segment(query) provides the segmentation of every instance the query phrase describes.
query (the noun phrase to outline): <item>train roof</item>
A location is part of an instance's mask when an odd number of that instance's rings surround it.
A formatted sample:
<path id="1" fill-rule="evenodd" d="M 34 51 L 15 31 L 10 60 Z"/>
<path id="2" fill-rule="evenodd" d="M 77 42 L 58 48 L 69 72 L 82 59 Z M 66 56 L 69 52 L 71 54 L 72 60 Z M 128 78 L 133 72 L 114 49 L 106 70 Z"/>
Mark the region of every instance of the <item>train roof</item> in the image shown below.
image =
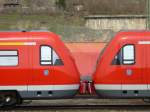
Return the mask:
<path id="1" fill-rule="evenodd" d="M 114 37 L 116 38 L 114 39 L 115 41 L 120 40 L 118 41 L 125 40 L 129 40 L 127 39 L 134 40 L 138 40 L 136 41 L 141 40 L 150 40 L 150 30 L 128 30 L 126 31 L 119 31 Z"/>
<path id="2" fill-rule="evenodd" d="M 36 41 L 41 40 L 56 40 L 60 39 L 57 37 L 59 36 L 55 34 L 55 33 L 47 31 L 28 31 L 22 30 L 24 31 L 0 31 L 0 41 L 5 40 L 3 41 L 7 40 L 6 41 L 12 40 L 16 41 L 14 40 L 32 40 Z"/>
<path id="3" fill-rule="evenodd" d="M 117 35 L 128 36 L 134 36 L 132 35 L 139 36 L 146 35 L 150 35 L 150 30 L 122 30 L 118 32 Z"/>

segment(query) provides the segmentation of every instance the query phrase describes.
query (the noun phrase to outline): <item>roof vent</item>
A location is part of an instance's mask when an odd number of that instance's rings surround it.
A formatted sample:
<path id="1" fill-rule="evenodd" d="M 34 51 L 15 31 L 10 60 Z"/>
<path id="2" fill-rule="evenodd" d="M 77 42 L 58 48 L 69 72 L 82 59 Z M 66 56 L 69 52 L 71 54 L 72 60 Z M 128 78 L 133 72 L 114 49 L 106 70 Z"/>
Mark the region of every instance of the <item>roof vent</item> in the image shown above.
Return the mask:
<path id="1" fill-rule="evenodd" d="M 26 30 L 22 30 L 22 32 L 28 32 Z"/>

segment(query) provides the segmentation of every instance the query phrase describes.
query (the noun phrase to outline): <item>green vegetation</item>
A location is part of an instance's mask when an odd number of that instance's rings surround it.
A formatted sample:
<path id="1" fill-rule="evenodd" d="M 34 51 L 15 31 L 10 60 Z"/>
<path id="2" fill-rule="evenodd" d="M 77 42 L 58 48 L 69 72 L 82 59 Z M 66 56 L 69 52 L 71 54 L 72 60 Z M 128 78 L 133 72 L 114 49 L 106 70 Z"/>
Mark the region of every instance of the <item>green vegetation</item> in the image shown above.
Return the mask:
<path id="1" fill-rule="evenodd" d="M 69 42 L 91 42 L 106 41 L 105 39 L 101 39 L 101 36 L 99 36 L 104 34 L 102 33 L 108 34 L 107 38 L 110 34 L 106 31 L 102 31 L 90 29 L 85 27 L 85 22 L 83 18 L 77 16 L 73 16 L 67 17 L 63 15 L 56 16 L 56 15 L 41 14 L 37 15 L 29 15 L 11 14 L 0 14 L 0 30 L 46 30 L 54 32 L 60 35 L 64 41 Z M 110 33 L 112 33 L 111 31 Z"/>
<path id="2" fill-rule="evenodd" d="M 55 16 L 45 15 L 47 14 L 43 15 L 42 14 L 38 15 L 27 15 L 11 14 L 1 14 L 0 17 L 0 30 L 10 30 L 12 27 L 16 29 L 20 29 L 20 25 L 21 27 L 23 25 L 25 29 L 40 29 L 42 27 L 46 27 L 46 28 L 51 30 L 52 29 L 50 28 L 55 29 L 55 27 L 60 26 L 65 26 L 63 25 L 70 26 L 83 26 L 84 24 L 84 19 L 83 19 L 79 17 L 66 17 L 62 15 L 60 16 Z M 21 24 L 22 22 L 22 25 Z M 32 24 L 29 24 L 30 23 Z"/>
<path id="3" fill-rule="evenodd" d="M 59 8 L 63 8 L 63 11 L 66 7 L 66 0 L 58 0 L 57 2 L 56 0 L 56 4 Z"/>

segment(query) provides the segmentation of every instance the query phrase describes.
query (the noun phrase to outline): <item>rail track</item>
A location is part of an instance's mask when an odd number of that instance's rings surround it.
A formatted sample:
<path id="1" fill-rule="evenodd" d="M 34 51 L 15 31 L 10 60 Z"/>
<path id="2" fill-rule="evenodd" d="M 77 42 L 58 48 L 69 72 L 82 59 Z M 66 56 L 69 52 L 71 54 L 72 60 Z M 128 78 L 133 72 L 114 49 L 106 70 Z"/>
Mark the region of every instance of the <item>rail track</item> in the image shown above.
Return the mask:
<path id="1" fill-rule="evenodd" d="M 26 111 L 31 110 L 53 110 L 51 109 L 55 110 L 57 110 L 66 109 L 64 110 L 69 109 L 108 109 L 123 110 L 121 109 L 130 110 L 150 110 L 150 105 L 47 105 L 41 106 L 37 105 L 33 105 L 31 106 L 16 106 L 12 108 L 0 108 L 0 111 L 13 110 L 28 110 Z"/>

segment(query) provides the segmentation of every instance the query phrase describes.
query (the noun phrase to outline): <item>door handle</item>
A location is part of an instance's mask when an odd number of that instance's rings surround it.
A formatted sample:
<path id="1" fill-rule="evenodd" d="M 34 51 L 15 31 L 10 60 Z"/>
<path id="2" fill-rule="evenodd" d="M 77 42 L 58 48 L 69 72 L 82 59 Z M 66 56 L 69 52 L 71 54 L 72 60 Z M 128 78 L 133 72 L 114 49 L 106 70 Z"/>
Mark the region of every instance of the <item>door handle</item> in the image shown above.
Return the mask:
<path id="1" fill-rule="evenodd" d="M 127 69 L 126 71 L 126 75 L 129 76 L 131 76 L 133 73 L 132 69 Z"/>
<path id="2" fill-rule="evenodd" d="M 44 72 L 43 72 L 45 76 L 48 76 L 49 74 L 49 70 L 44 70 Z"/>

